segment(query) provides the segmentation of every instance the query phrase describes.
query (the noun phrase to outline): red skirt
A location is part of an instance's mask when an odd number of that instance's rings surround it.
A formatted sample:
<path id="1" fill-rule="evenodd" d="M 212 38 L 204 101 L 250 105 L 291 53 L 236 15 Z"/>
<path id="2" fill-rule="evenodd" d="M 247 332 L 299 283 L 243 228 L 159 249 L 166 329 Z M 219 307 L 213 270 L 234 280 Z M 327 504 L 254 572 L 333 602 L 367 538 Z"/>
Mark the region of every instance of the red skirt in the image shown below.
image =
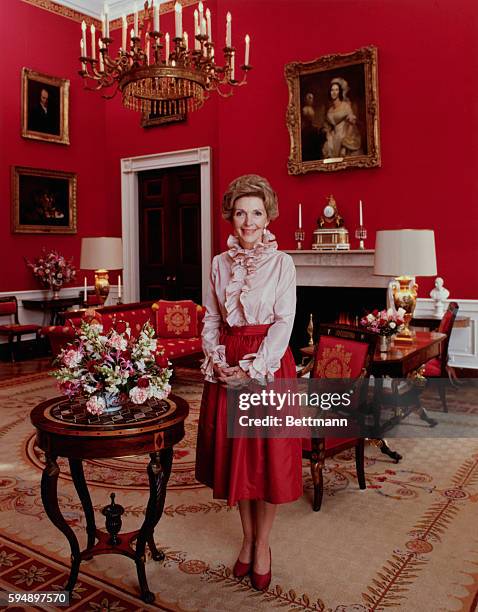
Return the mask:
<path id="1" fill-rule="evenodd" d="M 275 504 L 290 502 L 299 498 L 302 494 L 302 443 L 301 439 L 277 438 L 227 438 L 227 390 L 223 385 L 205 381 L 199 421 L 196 455 L 196 480 L 212 488 L 214 498 L 225 499 L 231 506 L 241 499 L 259 499 Z M 220 342 L 225 345 L 227 363 L 231 366 L 237 365 L 245 354 L 256 353 L 270 325 L 259 325 L 229 328 L 223 332 Z M 296 378 L 296 367 L 289 347 L 281 360 L 279 371 L 275 371 L 275 378 Z"/>

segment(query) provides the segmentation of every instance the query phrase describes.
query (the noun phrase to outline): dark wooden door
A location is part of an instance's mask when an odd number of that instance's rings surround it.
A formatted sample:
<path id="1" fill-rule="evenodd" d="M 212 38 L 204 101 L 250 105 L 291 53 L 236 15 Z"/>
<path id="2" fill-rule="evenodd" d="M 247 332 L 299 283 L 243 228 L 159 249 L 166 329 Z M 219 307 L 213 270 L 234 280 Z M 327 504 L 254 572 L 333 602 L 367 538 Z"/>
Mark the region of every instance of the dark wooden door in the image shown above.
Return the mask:
<path id="1" fill-rule="evenodd" d="M 139 218 L 140 270 L 140 300 L 161 299 L 191 299 L 201 304 L 201 232 L 200 169 L 199 165 L 143 172 L 139 174 Z"/>

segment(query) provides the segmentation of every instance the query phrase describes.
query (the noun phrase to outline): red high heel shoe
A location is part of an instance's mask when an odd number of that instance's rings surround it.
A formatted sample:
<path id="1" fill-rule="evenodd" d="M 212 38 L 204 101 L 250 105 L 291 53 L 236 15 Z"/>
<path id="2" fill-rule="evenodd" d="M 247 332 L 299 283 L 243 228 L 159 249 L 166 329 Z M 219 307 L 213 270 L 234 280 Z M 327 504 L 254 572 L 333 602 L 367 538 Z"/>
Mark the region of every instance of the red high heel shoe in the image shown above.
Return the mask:
<path id="1" fill-rule="evenodd" d="M 271 580 L 271 567 L 272 563 L 271 556 L 271 549 L 269 549 L 270 557 L 270 567 L 269 571 L 265 574 L 259 574 L 252 570 L 251 579 L 251 583 L 253 587 L 257 590 L 264 591 L 269 587 Z"/>
<path id="2" fill-rule="evenodd" d="M 243 563 L 238 558 L 233 568 L 233 573 L 234 577 L 238 578 L 242 578 L 249 574 L 251 570 L 252 566 L 252 562 L 248 563 Z"/>

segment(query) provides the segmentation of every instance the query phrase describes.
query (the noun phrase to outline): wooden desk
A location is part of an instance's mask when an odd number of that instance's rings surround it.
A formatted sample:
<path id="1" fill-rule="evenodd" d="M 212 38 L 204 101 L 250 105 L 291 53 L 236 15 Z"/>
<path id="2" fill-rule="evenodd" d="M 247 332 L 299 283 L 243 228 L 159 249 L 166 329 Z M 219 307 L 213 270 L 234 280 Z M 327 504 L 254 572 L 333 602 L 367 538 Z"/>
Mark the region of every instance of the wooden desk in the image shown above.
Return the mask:
<path id="1" fill-rule="evenodd" d="M 374 392 L 374 416 L 375 426 L 379 429 L 381 397 L 383 390 L 383 377 L 388 376 L 395 378 L 406 378 L 411 375 L 429 360 L 440 355 L 440 346 L 447 335 L 436 332 L 424 332 L 417 331 L 413 341 L 407 344 L 393 343 L 391 349 L 385 353 L 379 352 L 378 346 L 375 352 L 371 369 L 371 374 L 375 377 Z M 398 462 L 402 457 L 390 449 L 385 441 L 381 441 L 380 447 L 382 451 Z M 432 426 L 437 423 L 427 413 L 424 408 L 420 407 L 420 417 Z M 299 349 L 304 356 L 313 357 L 314 351 L 314 345 Z"/>
<path id="2" fill-rule="evenodd" d="M 56 325 L 60 324 L 59 317 L 59 313 L 75 305 L 80 305 L 81 300 L 79 296 L 73 296 L 55 299 L 49 298 L 44 298 L 26 299 L 22 300 L 22 304 L 25 309 L 32 310 L 41 311 L 50 313 L 50 325 Z"/>
<path id="3" fill-rule="evenodd" d="M 445 334 L 434 332 L 429 332 L 417 331 L 413 341 L 407 344 L 393 343 L 391 349 L 385 353 L 379 352 L 378 345 L 374 355 L 371 373 L 378 378 L 387 375 L 396 378 L 404 378 L 429 360 L 439 355 L 441 342 L 445 339 Z M 308 346 L 300 349 L 301 354 L 308 357 L 313 357 L 315 346 Z"/>
<path id="4" fill-rule="evenodd" d="M 165 503 L 166 489 L 172 466 L 173 446 L 184 437 L 184 421 L 188 413 L 188 403 L 178 396 L 170 395 L 167 400 L 153 401 L 146 406 L 139 406 L 129 403 L 112 415 L 103 415 L 96 417 L 86 412 L 83 405 L 76 401 L 70 402 L 66 397 L 59 397 L 42 402 L 31 412 L 31 420 L 37 431 L 37 444 L 45 453 L 45 462 L 41 483 L 41 495 L 46 514 L 52 522 L 67 538 L 71 551 L 71 571 L 65 589 L 71 592 L 75 586 L 81 561 L 90 559 L 96 555 L 115 553 L 125 555 L 135 561 L 142 600 L 151 604 L 156 597 L 149 589 L 145 572 L 145 548 L 147 543 L 155 561 L 164 560 L 164 553 L 156 548 L 154 540 L 154 529 L 161 517 Z M 120 535 L 122 508 L 118 504 L 104 508 L 107 531 L 97 530 L 93 508 L 82 465 L 83 459 L 121 457 L 149 453 L 150 459 L 147 469 L 150 487 L 150 493 L 141 529 Z M 81 551 L 75 534 L 64 518 L 59 507 L 57 487 L 60 470 L 57 461 L 58 456 L 68 458 L 72 479 L 85 513 L 87 538 L 86 548 Z"/>

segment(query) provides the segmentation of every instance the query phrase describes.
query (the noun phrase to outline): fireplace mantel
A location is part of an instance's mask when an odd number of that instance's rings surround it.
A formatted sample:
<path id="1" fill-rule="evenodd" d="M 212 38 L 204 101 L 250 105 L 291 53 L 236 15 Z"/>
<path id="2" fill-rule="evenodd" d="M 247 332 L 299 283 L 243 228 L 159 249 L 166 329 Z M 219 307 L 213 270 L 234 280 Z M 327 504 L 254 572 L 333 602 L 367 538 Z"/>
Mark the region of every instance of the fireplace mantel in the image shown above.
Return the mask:
<path id="1" fill-rule="evenodd" d="M 298 286 L 346 287 L 381 288 L 387 288 L 390 278 L 374 275 L 374 250 L 350 250 L 344 251 L 322 252 L 315 250 L 290 250 L 286 253 L 292 256 L 296 269 Z"/>

